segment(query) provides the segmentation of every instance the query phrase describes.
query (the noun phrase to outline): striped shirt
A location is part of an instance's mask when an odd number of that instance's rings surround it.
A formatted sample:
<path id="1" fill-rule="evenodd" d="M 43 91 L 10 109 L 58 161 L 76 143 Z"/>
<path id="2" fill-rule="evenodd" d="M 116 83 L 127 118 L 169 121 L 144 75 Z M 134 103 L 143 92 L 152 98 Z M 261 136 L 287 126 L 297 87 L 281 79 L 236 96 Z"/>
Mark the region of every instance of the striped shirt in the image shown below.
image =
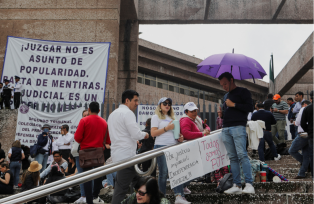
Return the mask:
<path id="1" fill-rule="evenodd" d="M 272 106 L 272 109 L 276 109 L 275 108 L 279 110 L 289 110 L 289 106 L 288 105 L 285 101 L 282 101 L 278 104 L 274 103 Z M 274 112 L 273 113 L 273 114 L 276 120 L 285 120 L 285 114 Z"/>

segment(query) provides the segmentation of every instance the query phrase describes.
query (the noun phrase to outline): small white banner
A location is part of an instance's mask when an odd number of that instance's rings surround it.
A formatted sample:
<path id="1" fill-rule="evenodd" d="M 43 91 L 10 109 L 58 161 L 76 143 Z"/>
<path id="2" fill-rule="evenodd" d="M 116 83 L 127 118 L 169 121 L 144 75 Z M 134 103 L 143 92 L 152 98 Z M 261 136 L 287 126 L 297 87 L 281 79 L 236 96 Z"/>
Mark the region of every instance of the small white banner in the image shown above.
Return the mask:
<path id="1" fill-rule="evenodd" d="M 204 175 L 203 170 L 202 160 L 200 156 L 199 150 L 199 146 L 197 141 L 191 141 L 193 142 L 186 143 L 163 151 L 167 162 L 168 172 L 171 188 L 178 186 L 187 182 L 193 179 Z"/>
<path id="2" fill-rule="evenodd" d="M 178 186 L 196 178 L 219 169 L 228 165 L 230 165 L 230 161 L 227 155 L 227 151 L 221 139 L 221 133 L 215 133 L 215 134 L 200 138 L 185 144 L 178 146 L 173 147 L 163 151 L 167 162 L 168 172 L 171 188 Z"/>
<path id="3" fill-rule="evenodd" d="M 155 115 L 155 111 L 157 107 L 157 105 L 138 105 L 137 114 L 137 122 L 141 130 L 145 129 L 146 120 L 150 118 L 154 115 Z M 183 106 L 181 105 L 173 105 L 172 108 L 174 109 L 175 117 L 178 120 L 182 117 L 184 113 Z"/>
<path id="4" fill-rule="evenodd" d="M 228 156 L 227 155 L 227 151 L 224 144 L 223 143 L 221 137 L 221 133 L 218 133 L 211 135 L 201 138 L 197 140 L 199 144 L 200 148 L 200 151 L 203 165 L 204 173 L 206 174 L 210 172 L 212 172 L 228 165 L 230 165 L 230 161 Z"/>
<path id="5" fill-rule="evenodd" d="M 51 127 L 50 133 L 53 137 L 55 141 L 60 134 L 60 129 L 62 125 L 67 124 L 69 127 L 69 132 L 74 134 L 80 121 L 82 117 L 82 112 L 85 108 L 83 107 L 73 110 L 65 112 L 55 113 L 48 113 L 39 111 L 32 109 L 25 105 L 20 105 L 19 110 L 17 122 L 16 133 L 15 140 L 20 140 L 21 144 L 28 146 L 30 146 L 36 143 L 38 135 L 42 133 L 41 127 L 45 124 L 49 124 Z"/>

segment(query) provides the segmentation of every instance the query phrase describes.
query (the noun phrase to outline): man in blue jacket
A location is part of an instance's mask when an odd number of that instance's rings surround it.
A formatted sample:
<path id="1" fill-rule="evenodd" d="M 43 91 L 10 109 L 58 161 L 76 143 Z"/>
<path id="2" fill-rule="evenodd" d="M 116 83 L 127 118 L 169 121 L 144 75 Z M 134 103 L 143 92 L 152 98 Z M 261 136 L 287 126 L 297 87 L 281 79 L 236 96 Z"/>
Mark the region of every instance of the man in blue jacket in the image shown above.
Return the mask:
<path id="1" fill-rule="evenodd" d="M 43 132 L 38 137 L 37 141 L 37 145 L 41 146 L 42 148 L 39 149 L 38 153 L 35 158 L 35 159 L 38 163 L 42 165 L 43 168 L 39 171 L 42 172 L 45 170 L 47 163 L 48 158 L 52 153 L 52 145 L 53 139 L 51 135 L 49 133 L 50 127 L 48 124 L 44 124 L 42 128 Z"/>

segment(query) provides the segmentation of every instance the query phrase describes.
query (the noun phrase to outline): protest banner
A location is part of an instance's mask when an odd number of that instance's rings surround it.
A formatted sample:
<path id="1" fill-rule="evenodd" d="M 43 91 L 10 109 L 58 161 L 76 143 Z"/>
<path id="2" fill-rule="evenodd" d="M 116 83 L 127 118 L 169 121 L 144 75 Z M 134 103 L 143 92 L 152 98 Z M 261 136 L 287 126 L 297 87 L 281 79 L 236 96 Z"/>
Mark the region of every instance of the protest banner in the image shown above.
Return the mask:
<path id="1" fill-rule="evenodd" d="M 204 175 L 203 168 L 202 160 L 200 156 L 199 145 L 197 141 L 192 141 L 188 143 L 184 143 L 179 146 L 175 146 L 163 151 L 167 162 L 168 172 L 171 188 L 173 188 L 177 186 L 200 176 Z"/>
<path id="2" fill-rule="evenodd" d="M 69 111 L 65 112 L 55 113 L 48 113 L 39 111 L 32 109 L 27 106 L 23 104 L 19 107 L 18 111 L 19 111 L 18 115 L 16 131 L 15 140 L 20 140 L 21 144 L 28 146 L 30 146 L 36 143 L 38 135 L 42 133 L 41 127 L 45 124 L 49 124 L 51 127 L 50 133 L 53 137 L 55 141 L 60 134 L 60 129 L 62 125 L 67 124 L 69 127 L 69 132 L 74 134 L 80 121 L 82 117 L 82 112 L 84 109 L 84 107 Z"/>
<path id="3" fill-rule="evenodd" d="M 227 155 L 227 151 L 224 144 L 223 143 L 221 137 L 221 133 L 214 133 L 216 134 L 206 136 L 201 138 L 197 140 L 199 144 L 200 150 L 200 154 L 202 159 L 203 169 L 205 174 L 212 172 L 228 165 L 230 165 L 230 161 L 228 156 Z"/>
<path id="4" fill-rule="evenodd" d="M 68 42 L 50 41 L 22 38 L 8 36 L 3 69 L 1 80 L 8 79 L 13 86 L 15 84 L 14 77 L 15 75 L 19 76 L 22 84 L 22 89 L 25 90 L 22 95 L 22 102 L 28 105 L 33 102 L 50 103 L 55 102 L 76 104 L 94 101 L 100 102 L 104 101 L 110 46 L 110 42 L 91 43 L 83 42 Z"/>
<path id="5" fill-rule="evenodd" d="M 154 115 L 155 115 L 155 111 L 157 107 L 157 105 L 138 105 L 137 114 L 137 122 L 141 130 L 144 129 L 145 129 L 146 120 Z M 181 105 L 173 105 L 172 108 L 173 108 L 176 120 L 178 120 L 182 117 L 184 113 L 183 106 Z"/>

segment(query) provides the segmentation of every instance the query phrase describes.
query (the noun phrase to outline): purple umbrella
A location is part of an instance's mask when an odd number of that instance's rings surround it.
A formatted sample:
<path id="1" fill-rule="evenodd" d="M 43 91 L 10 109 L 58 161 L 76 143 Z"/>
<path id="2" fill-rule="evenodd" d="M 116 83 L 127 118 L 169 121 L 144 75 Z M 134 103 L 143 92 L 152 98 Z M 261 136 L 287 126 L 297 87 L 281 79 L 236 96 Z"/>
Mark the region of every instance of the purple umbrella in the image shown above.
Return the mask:
<path id="1" fill-rule="evenodd" d="M 246 79 L 253 79 L 255 84 L 255 79 L 262 79 L 266 74 L 266 73 L 260 64 L 255 60 L 251 58 L 241 54 L 227 53 L 222 54 L 218 54 L 210 56 L 203 61 L 197 65 L 197 72 L 204 73 L 213 77 L 218 78 L 222 73 L 227 72 L 231 73 L 235 79 L 241 80 Z"/>

